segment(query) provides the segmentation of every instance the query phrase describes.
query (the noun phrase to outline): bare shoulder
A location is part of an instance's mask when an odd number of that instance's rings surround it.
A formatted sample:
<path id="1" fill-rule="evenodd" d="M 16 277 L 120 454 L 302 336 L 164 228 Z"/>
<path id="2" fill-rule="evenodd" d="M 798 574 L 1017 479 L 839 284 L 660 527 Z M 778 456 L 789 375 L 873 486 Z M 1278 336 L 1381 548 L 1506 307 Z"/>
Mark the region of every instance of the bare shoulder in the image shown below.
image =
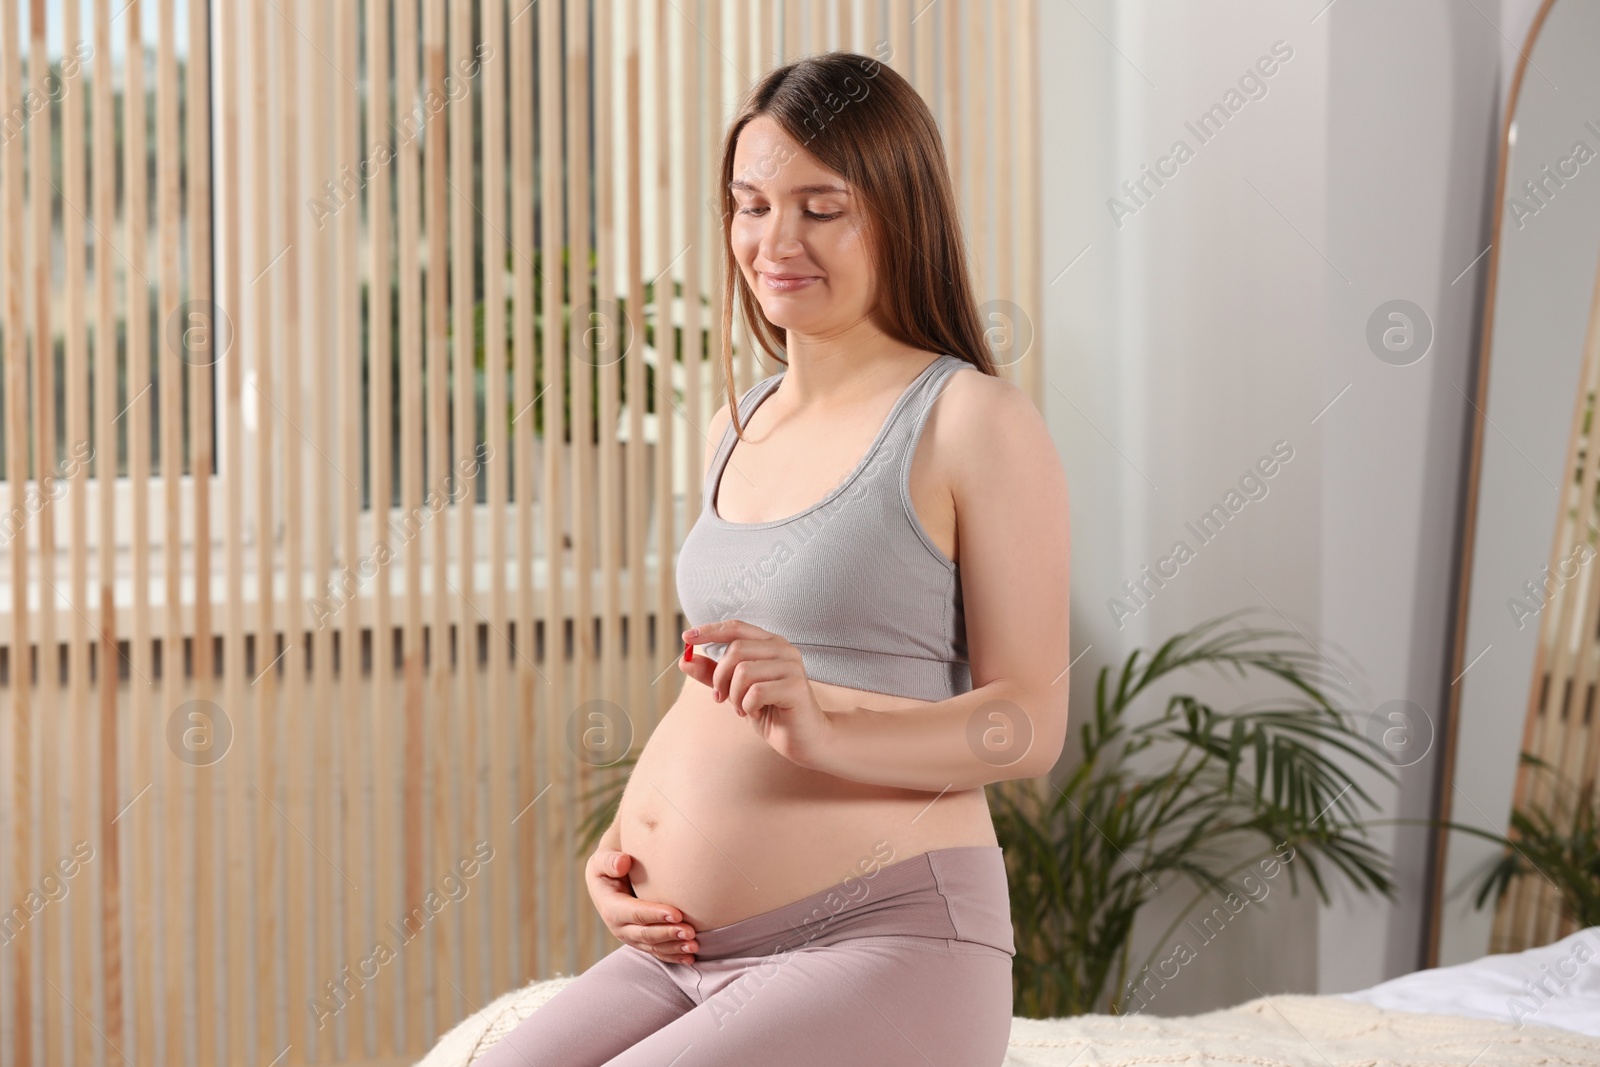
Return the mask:
<path id="1" fill-rule="evenodd" d="M 952 372 L 940 393 L 941 397 L 950 396 L 950 401 L 944 406 L 954 408 L 983 410 L 986 405 L 1002 405 L 1019 400 L 1031 406 L 1031 402 L 1021 390 L 1009 379 L 1001 376 L 986 374 L 971 364 L 965 364 Z"/>
<path id="2" fill-rule="evenodd" d="M 952 372 L 935 403 L 931 421 L 937 421 L 938 451 L 951 460 L 946 468 L 958 483 L 964 476 L 991 477 L 1000 470 L 1036 469 L 1043 464 L 1059 467 L 1059 461 L 1044 418 L 1031 398 L 1009 378 L 986 374 L 969 365 Z"/>

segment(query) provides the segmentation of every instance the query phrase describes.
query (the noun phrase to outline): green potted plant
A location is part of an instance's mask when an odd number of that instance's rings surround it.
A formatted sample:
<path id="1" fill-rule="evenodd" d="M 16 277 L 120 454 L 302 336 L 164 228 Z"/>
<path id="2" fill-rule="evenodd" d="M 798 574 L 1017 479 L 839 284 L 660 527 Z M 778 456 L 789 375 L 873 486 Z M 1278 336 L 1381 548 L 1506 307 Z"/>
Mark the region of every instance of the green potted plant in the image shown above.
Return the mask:
<path id="1" fill-rule="evenodd" d="M 1489 839 L 1503 846 L 1503 853 L 1480 880 L 1474 903 L 1481 911 L 1492 897 L 1496 907 L 1518 877 L 1538 877 L 1554 885 L 1560 895 L 1562 918 L 1583 927 L 1600 925 L 1600 811 L 1594 778 L 1574 784 L 1546 761 L 1529 752 L 1521 752 L 1519 761 L 1552 778 L 1551 805 L 1532 804 L 1512 810 L 1509 836 L 1454 822 L 1440 822 L 1444 826 Z"/>
<path id="2" fill-rule="evenodd" d="M 1151 655 L 1134 650 L 1115 673 L 1109 664 L 1098 673 L 1094 707 L 1079 730 L 1081 758 L 1059 783 L 1048 778 L 989 787 L 998 836 L 1007 857 L 1017 951 L 1014 966 L 1017 1014 L 1035 1018 L 1128 1010 L 1129 986 L 1155 961 L 1180 923 L 1205 899 L 1237 892 L 1228 879 L 1249 866 L 1273 873 L 1281 861 L 1295 893 L 1302 867 L 1325 902 L 1329 900 L 1319 863 L 1331 863 L 1357 887 L 1394 897 L 1391 867 L 1356 818 L 1358 800 L 1373 803 L 1337 757 L 1347 757 L 1392 780 L 1374 745 L 1330 700 L 1329 666 L 1293 632 L 1247 627 L 1219 631 L 1237 612 L 1198 625 L 1169 639 Z M 1134 723 L 1129 709 L 1167 676 L 1205 666 L 1244 677 L 1252 670 L 1281 679 L 1291 691 L 1283 698 L 1221 712 L 1190 694 L 1167 696 L 1161 713 Z M 1134 920 L 1156 896 L 1183 881 L 1196 891 L 1138 967 L 1130 961 Z"/>

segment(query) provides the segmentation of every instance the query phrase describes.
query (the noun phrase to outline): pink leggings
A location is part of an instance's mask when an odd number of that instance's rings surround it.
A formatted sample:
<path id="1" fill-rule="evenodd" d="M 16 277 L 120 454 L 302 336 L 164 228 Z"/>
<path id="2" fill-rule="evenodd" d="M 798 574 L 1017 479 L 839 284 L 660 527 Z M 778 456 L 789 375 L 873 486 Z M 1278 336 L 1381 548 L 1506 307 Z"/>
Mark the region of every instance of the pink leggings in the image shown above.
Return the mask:
<path id="1" fill-rule="evenodd" d="M 947 1067 L 1000 1067 L 1005 1056 L 1012 1016 L 1011 959 L 1015 955 L 1006 874 L 999 846 L 964 846 L 938 849 L 889 864 L 768 912 L 732 924 L 695 933 L 699 949 L 692 964 L 670 964 L 633 945 L 620 946 L 577 977 L 477 1060 L 473 1067 L 708 1067 L 816 1067 L 866 1063 Z"/>

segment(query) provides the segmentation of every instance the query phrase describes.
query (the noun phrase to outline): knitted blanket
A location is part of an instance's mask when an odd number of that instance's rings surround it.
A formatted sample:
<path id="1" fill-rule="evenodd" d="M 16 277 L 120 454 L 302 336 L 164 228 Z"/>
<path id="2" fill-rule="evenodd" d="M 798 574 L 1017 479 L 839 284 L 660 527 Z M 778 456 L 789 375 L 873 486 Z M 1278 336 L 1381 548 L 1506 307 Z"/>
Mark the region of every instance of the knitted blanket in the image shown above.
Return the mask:
<path id="1" fill-rule="evenodd" d="M 1554 1028 L 1434 1014 L 1392 1011 L 1339 997 L 1282 994 L 1262 997 L 1228 1009 L 1184 1017 L 1090 1015 L 1060 1019 L 1014 1018 L 1005 1067 L 1130 1067 L 1157 1064 L 1191 1064 L 1209 1067 L 1567 1067 L 1600 1067 L 1600 1038 Z M 449 1031 L 415 1067 L 466 1067 L 574 978 L 559 977 L 533 983 L 505 994 Z"/>

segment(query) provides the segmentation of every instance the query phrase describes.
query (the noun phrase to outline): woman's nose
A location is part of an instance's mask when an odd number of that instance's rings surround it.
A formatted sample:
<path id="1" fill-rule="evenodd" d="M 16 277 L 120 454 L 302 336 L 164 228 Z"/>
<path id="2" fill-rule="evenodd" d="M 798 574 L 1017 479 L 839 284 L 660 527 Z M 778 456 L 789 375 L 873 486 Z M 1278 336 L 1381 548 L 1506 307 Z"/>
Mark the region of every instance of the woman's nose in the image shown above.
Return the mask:
<path id="1" fill-rule="evenodd" d="M 775 262 L 799 250 L 803 246 L 799 236 L 800 213 L 782 213 L 770 209 L 765 218 L 758 247 L 765 257 Z"/>

